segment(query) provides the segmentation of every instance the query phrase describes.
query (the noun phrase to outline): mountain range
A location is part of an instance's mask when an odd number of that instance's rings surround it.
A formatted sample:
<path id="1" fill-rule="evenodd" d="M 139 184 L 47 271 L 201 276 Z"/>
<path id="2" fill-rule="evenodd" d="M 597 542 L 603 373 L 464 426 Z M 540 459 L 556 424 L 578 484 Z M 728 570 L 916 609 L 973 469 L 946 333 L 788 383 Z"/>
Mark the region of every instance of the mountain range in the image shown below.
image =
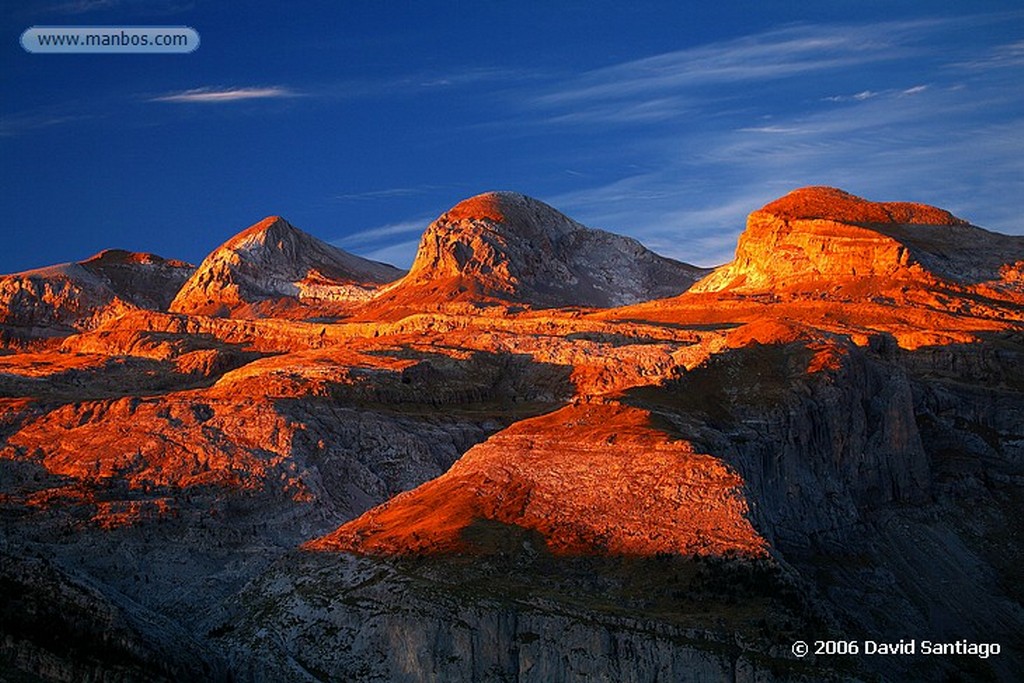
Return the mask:
<path id="1" fill-rule="evenodd" d="M 542 202 L 513 192 L 489 192 L 460 202 L 426 227 L 409 272 L 346 253 L 272 215 L 226 241 L 198 265 L 111 249 L 86 260 L 0 277 L 0 633 L 0 680 L 433 680 L 1016 681 L 1024 669 L 1024 238 L 990 232 L 935 206 L 866 200 L 834 188 L 807 186 L 751 212 L 731 263 L 707 270 L 659 256 L 632 239 L 582 225 Z M 907 656 L 796 654 L 794 642 L 917 642 Z M 927 655 L 924 640 L 956 647 L 998 643 L 998 654 Z"/>

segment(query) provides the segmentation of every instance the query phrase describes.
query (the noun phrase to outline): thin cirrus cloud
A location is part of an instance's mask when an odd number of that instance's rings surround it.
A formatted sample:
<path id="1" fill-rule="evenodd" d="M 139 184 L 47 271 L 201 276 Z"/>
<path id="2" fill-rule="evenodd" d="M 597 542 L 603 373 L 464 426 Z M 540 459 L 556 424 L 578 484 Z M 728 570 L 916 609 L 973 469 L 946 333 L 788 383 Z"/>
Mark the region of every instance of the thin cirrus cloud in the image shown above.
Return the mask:
<path id="1" fill-rule="evenodd" d="M 1017 218 L 1024 204 L 1011 198 L 1024 196 L 1024 144 L 1021 90 L 1013 85 L 1023 68 L 1024 43 L 1019 41 L 993 46 L 947 41 L 966 25 L 980 26 L 1005 22 L 1001 14 L 853 25 L 800 25 L 612 65 L 566 78 L 520 99 L 520 117 L 539 131 L 567 120 L 586 128 L 591 135 L 619 129 L 623 144 L 605 146 L 620 157 L 623 176 L 580 179 L 582 184 L 549 199 L 552 204 L 585 223 L 632 235 L 660 253 L 704 266 L 728 260 L 748 213 L 800 185 L 835 185 L 874 200 L 901 199 L 937 204 L 984 226 L 1008 232 L 1024 231 Z M 664 115 L 644 117 L 631 114 L 647 110 Z"/>
<path id="2" fill-rule="evenodd" d="M 416 255 L 419 244 L 419 239 L 407 240 L 399 243 L 386 245 L 359 255 L 372 260 L 387 263 L 396 267 L 408 270 L 412 263 Z"/>
<path id="3" fill-rule="evenodd" d="M 970 70 L 979 70 L 1009 68 L 1024 66 L 1024 40 L 1011 43 L 995 46 L 989 53 L 976 58 L 956 63 L 954 67 Z"/>
<path id="4" fill-rule="evenodd" d="M 864 90 L 851 95 L 837 95 L 825 97 L 823 101 L 834 102 L 847 102 L 854 101 L 859 102 L 879 97 L 890 96 L 911 96 L 919 94 L 927 90 L 929 86 L 925 84 L 921 84 L 910 87 L 901 89 L 888 89 L 881 91 Z"/>
<path id="5" fill-rule="evenodd" d="M 377 244 L 384 239 L 402 235 L 409 236 L 414 234 L 418 236 L 423 232 L 432 219 L 427 217 L 411 219 L 395 223 L 391 223 L 355 232 L 330 242 L 335 245 L 344 248 Z"/>
<path id="6" fill-rule="evenodd" d="M 407 187 L 391 188 L 353 193 L 348 193 L 336 195 L 334 199 L 347 202 L 367 201 L 392 199 L 416 196 L 424 194 L 433 188 L 433 186 L 419 186 L 415 187 Z"/>
<path id="7" fill-rule="evenodd" d="M 907 37 L 933 22 L 904 22 L 878 26 L 857 27 L 801 25 L 649 57 L 591 71 L 535 99 L 534 104 L 539 107 L 574 106 L 588 102 L 627 99 L 697 87 L 769 80 L 896 59 L 912 53 Z"/>
<path id="8" fill-rule="evenodd" d="M 14 137 L 40 130 L 89 118 L 83 115 L 78 116 L 30 112 L 0 117 L 0 137 Z"/>
<path id="9" fill-rule="evenodd" d="M 300 94 L 288 88 L 280 86 L 264 87 L 208 88 L 197 88 L 150 98 L 149 102 L 221 104 L 247 100 L 274 99 L 298 97 Z"/>
<path id="10" fill-rule="evenodd" d="M 334 245 L 345 250 L 373 260 L 389 263 L 401 268 L 408 268 L 414 260 L 422 234 L 433 218 L 424 216 L 362 230 L 329 242 Z"/>

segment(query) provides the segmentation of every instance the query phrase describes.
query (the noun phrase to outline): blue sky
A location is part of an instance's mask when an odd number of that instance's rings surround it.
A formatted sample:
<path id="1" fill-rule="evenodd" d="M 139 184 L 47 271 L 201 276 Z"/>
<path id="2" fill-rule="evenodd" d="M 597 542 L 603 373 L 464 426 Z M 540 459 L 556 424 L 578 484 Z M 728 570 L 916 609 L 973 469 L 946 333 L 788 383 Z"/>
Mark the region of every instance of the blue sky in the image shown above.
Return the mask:
<path id="1" fill-rule="evenodd" d="M 45 0 L 3 4 L 0 13 L 0 207 L 5 223 L 0 273 L 84 258 L 108 246 L 147 251 L 195 262 L 234 233 L 268 215 L 282 214 L 298 227 L 358 254 L 408 266 L 424 226 L 458 200 L 491 189 L 513 189 L 539 198 L 586 224 L 634 236 L 660 253 L 705 266 L 730 259 L 746 214 L 796 186 L 830 184 L 876 200 L 909 200 L 936 204 L 989 229 L 1024 235 L 1024 11 L 1018 1 L 677 2 L 626 4 L 619 2 L 208 2 L 180 0 Z M 25 53 L 17 40 L 26 27 L 116 25 L 193 26 L 203 41 L 195 53 L 174 55 L 42 55 Z"/>

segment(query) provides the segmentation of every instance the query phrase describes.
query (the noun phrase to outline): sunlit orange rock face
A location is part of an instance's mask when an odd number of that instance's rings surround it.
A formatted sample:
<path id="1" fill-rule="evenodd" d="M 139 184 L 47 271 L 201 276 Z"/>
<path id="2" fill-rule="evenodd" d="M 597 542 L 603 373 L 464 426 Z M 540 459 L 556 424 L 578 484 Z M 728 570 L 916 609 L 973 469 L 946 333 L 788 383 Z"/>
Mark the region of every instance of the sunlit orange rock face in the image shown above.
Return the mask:
<path id="1" fill-rule="evenodd" d="M 710 324 L 724 321 L 789 320 L 821 330 L 846 335 L 861 345 L 877 333 L 891 334 L 901 347 L 912 349 L 931 345 L 977 341 L 981 334 L 1014 328 L 1019 323 L 1024 294 L 1016 272 L 1024 238 L 991 233 L 935 207 L 903 202 L 873 203 L 833 188 L 813 187 L 797 190 L 750 214 L 733 261 L 722 266 L 675 299 L 649 302 L 607 313 L 608 317 L 687 321 Z"/>
<path id="2" fill-rule="evenodd" d="M 733 262 L 718 269 L 678 297 L 613 309 L 597 317 L 624 324 L 648 321 L 728 332 L 693 336 L 689 354 L 679 347 L 668 352 L 673 360 L 646 375 L 627 376 L 628 358 L 615 366 L 623 381 L 602 389 L 584 358 L 571 359 L 578 394 L 614 396 L 616 391 L 664 383 L 679 365 L 692 368 L 714 353 L 765 345 L 805 345 L 808 355 L 802 366 L 809 376 L 842 372 L 846 353 L 836 340 L 844 338 L 864 347 L 890 336 L 905 349 L 952 343 L 980 343 L 982 335 L 1020 329 L 1022 299 L 1006 276 L 1024 246 L 1024 239 L 991 234 L 935 207 L 906 203 L 874 203 L 835 189 L 818 187 L 801 189 L 752 213 Z M 519 424 L 471 450 L 445 476 L 368 513 L 307 547 L 379 554 L 473 552 L 474 526 L 489 520 L 534 531 L 554 553 L 655 553 L 762 553 L 765 543 L 743 517 L 742 481 L 714 456 L 689 453 L 687 467 L 660 459 L 671 453 L 680 458 L 687 444 L 666 441 L 641 412 L 609 405 L 569 408 Z M 716 495 L 681 504 L 689 512 L 676 514 L 681 500 L 657 498 L 646 476 L 654 472 L 684 475 L 695 467 L 711 477 L 702 490 Z M 460 273 L 459 247 L 440 247 L 443 234 L 457 242 L 465 234 L 442 218 L 427 235 L 440 242 L 422 251 L 410 279 L 425 271 Z M 501 195 L 483 195 L 455 208 L 457 220 L 508 220 Z M 550 327 L 572 336 L 573 321 L 551 315 Z M 579 429 L 574 415 L 588 413 L 587 428 Z M 464 250 L 470 260 L 479 248 Z M 777 392 L 768 386 L 754 391 Z"/>
<path id="3" fill-rule="evenodd" d="M 833 188 L 803 188 L 773 202 L 751 214 L 737 248 L 735 260 L 695 286 L 693 292 L 732 291 L 743 292 L 827 289 L 854 283 L 886 284 L 916 282 L 931 285 L 937 277 L 959 284 L 975 284 L 988 281 L 999 282 L 1010 255 L 1021 250 L 1022 238 L 996 235 L 973 226 L 943 210 L 924 205 L 898 202 L 886 203 L 870 202 Z"/>
<path id="4" fill-rule="evenodd" d="M 490 551 L 481 523 L 496 522 L 535 532 L 545 548 L 553 554 L 651 556 L 659 553 L 688 555 L 721 554 L 763 555 L 767 545 L 747 521 L 742 479 L 721 460 L 695 451 L 690 443 L 672 440 L 651 425 L 649 413 L 624 406 L 596 404 L 571 406 L 544 416 L 522 421 L 470 450 L 442 477 L 394 499 L 327 536 L 308 544 L 307 548 L 384 555 Z"/>

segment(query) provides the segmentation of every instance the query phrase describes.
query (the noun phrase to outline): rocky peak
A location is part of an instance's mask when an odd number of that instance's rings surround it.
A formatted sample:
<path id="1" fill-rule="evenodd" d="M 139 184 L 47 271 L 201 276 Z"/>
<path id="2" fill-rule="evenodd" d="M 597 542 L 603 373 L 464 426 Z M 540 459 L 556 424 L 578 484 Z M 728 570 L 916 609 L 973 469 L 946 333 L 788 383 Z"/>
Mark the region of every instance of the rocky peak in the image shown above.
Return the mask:
<path id="1" fill-rule="evenodd" d="M 180 288 L 196 269 L 194 265 L 175 259 L 166 259 L 155 254 L 135 252 L 119 249 L 106 249 L 78 264 L 86 270 L 100 278 L 122 299 L 145 309 L 166 310 Z"/>
<path id="2" fill-rule="evenodd" d="M 155 254 L 143 252 L 136 252 L 120 249 L 104 249 L 93 256 L 79 263 L 90 269 L 99 269 L 106 267 L 141 265 L 152 266 L 165 266 L 174 268 L 195 269 L 192 265 L 176 259 L 167 259 Z"/>
<path id="3" fill-rule="evenodd" d="M 270 216 L 232 237 L 207 257 L 171 303 L 171 311 L 196 314 L 219 315 L 253 312 L 253 305 L 274 301 L 286 306 L 298 306 L 305 303 L 358 301 L 368 298 L 378 286 L 401 276 L 402 271 L 389 265 L 364 259 L 332 246 L 296 228 L 279 216 Z"/>
<path id="4" fill-rule="evenodd" d="M 444 301 L 480 297 L 544 307 L 577 306 L 608 307 L 674 295 L 686 290 L 703 270 L 656 255 L 633 239 L 583 226 L 542 202 L 513 192 L 488 192 L 462 201 L 429 225 L 422 238 L 417 256 L 407 277 L 389 291 L 390 298 Z"/>
<path id="5" fill-rule="evenodd" d="M 917 203 L 869 201 L 836 188 L 810 187 L 798 189 L 750 214 L 738 244 L 735 259 L 694 286 L 693 291 L 747 291 L 819 288 L 866 280 L 931 282 L 936 278 L 962 285 L 985 283 L 1012 286 L 1013 269 L 1024 249 L 1024 238 L 995 234 L 977 227 L 943 209 Z"/>
<path id="6" fill-rule="evenodd" d="M 966 226 L 970 224 L 945 210 L 923 204 L 907 202 L 873 202 L 836 188 L 824 186 L 812 186 L 797 189 L 780 198 L 769 203 L 754 213 L 765 213 L 787 221 L 821 219 L 854 225 L 912 224 L 919 225 L 957 225 Z"/>
<path id="7" fill-rule="evenodd" d="M 189 264 L 147 253 L 139 253 L 118 249 L 107 249 L 81 262 L 59 264 L 0 277 L 0 324 L 6 327 L 11 337 L 25 340 L 65 335 L 73 331 L 90 329 L 135 308 L 165 310 L 180 287 L 196 268 Z"/>
<path id="8" fill-rule="evenodd" d="M 90 329 L 110 318 L 132 308 L 131 304 L 121 300 L 104 280 L 77 263 L 66 263 L 0 277 L 0 325 L 6 327 L 13 338 L 26 338 L 61 336 L 82 329 Z"/>

